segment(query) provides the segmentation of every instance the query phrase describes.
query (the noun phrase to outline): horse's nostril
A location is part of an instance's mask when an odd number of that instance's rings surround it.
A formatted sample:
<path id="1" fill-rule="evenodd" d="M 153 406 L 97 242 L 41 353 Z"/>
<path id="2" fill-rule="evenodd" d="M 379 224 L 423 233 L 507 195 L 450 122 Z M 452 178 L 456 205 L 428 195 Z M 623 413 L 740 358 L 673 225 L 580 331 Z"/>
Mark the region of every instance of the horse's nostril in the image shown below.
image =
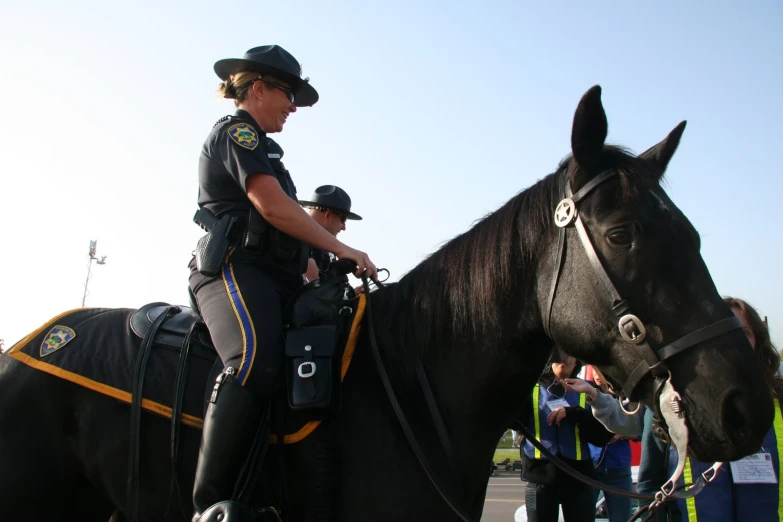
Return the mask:
<path id="1" fill-rule="evenodd" d="M 752 428 L 751 408 L 747 397 L 741 391 L 736 390 L 726 393 L 722 408 L 722 418 L 723 428 L 729 436 L 736 448 L 744 445 L 752 435 Z"/>

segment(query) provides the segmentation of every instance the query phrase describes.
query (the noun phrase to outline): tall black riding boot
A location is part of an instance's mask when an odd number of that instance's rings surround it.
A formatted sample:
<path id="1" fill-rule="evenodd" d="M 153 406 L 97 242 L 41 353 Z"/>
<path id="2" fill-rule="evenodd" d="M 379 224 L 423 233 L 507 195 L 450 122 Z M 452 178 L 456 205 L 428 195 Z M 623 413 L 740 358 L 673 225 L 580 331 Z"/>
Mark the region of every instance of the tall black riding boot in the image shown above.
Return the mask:
<path id="1" fill-rule="evenodd" d="M 241 386 L 235 376 L 235 369 L 230 367 L 219 375 L 209 402 L 204 421 L 199 458 L 195 478 L 193 496 L 194 508 L 193 521 L 196 522 L 209 507 L 222 501 L 230 500 L 243 465 L 248 457 L 256 434 L 260 427 L 260 420 L 267 402 L 255 397 L 253 393 Z"/>

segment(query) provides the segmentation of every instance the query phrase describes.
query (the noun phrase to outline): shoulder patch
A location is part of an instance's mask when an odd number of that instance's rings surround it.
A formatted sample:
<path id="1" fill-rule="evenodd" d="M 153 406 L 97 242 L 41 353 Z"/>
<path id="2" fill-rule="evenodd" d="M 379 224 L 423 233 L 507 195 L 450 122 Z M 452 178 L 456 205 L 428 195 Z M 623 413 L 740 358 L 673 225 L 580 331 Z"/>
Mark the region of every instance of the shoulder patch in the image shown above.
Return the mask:
<path id="1" fill-rule="evenodd" d="M 40 357 L 44 357 L 62 348 L 77 336 L 74 330 L 66 326 L 57 325 L 50 329 L 44 338 L 40 348 Z"/>
<path id="2" fill-rule="evenodd" d="M 253 150 L 259 145 L 258 134 L 252 126 L 246 123 L 237 123 L 227 129 L 228 136 L 238 145 L 249 150 Z"/>

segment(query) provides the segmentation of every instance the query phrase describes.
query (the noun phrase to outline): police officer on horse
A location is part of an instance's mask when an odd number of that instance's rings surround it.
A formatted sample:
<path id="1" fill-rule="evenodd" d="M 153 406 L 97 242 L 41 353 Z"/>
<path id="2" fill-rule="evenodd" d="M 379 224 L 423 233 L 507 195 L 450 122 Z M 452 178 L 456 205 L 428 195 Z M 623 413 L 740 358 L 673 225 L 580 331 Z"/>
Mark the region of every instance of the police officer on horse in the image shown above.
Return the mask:
<path id="1" fill-rule="evenodd" d="M 250 451 L 255 436 L 266 419 L 281 369 L 283 333 L 283 311 L 287 300 L 301 284 L 311 246 L 357 262 L 356 276 L 376 277 L 376 268 L 367 254 L 347 246 L 311 218 L 298 203 L 292 178 L 281 162 L 282 151 L 270 146 L 266 135 L 282 131 L 287 119 L 301 107 L 313 106 L 320 97 L 307 78 L 302 78 L 299 61 L 278 45 L 269 45 L 249 49 L 242 59 L 223 59 L 213 67 L 220 80 L 219 94 L 235 102 L 237 113 L 220 119 L 208 135 L 200 154 L 197 222 L 209 233 L 200 240 L 191 264 L 190 289 L 224 366 L 211 395 L 205 417 L 193 495 L 195 521 L 214 505 L 231 499 L 238 475 Z"/>

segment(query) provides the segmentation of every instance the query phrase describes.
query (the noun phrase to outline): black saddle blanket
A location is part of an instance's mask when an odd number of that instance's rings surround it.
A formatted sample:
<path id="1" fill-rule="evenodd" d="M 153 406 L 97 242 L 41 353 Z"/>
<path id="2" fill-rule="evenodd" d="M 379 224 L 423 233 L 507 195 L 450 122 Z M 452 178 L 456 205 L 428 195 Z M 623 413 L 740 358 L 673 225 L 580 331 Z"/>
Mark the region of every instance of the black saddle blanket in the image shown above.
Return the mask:
<path id="1" fill-rule="evenodd" d="M 130 403 L 135 369 L 142 338 L 130 328 L 130 319 L 135 309 L 95 309 L 74 310 L 56 317 L 11 348 L 7 354 L 30 366 L 123 401 Z M 142 407 L 146 410 L 171 418 L 180 349 L 155 342 L 152 347 L 144 381 Z M 207 334 L 205 330 L 194 334 L 187 363 L 187 375 L 181 421 L 185 424 L 200 428 L 203 420 L 205 385 L 216 358 Z M 175 307 L 184 316 L 191 314 L 187 307 Z"/>

